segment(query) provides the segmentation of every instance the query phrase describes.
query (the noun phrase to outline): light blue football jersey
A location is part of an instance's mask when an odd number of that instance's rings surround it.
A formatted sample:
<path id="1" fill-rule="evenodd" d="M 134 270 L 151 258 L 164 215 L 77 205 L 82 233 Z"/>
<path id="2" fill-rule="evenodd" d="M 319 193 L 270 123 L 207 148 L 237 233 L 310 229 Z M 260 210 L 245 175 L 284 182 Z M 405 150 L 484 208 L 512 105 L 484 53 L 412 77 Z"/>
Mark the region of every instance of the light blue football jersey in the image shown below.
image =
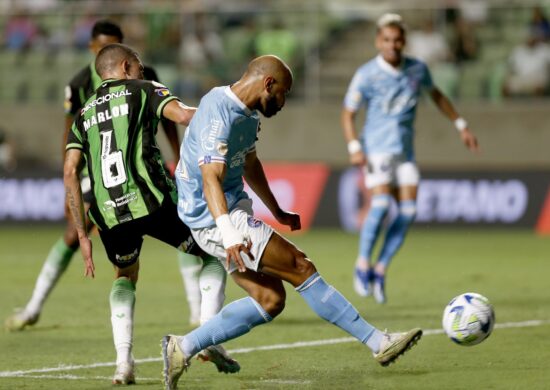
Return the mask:
<path id="1" fill-rule="evenodd" d="M 246 155 L 254 150 L 259 128 L 259 114 L 255 111 L 251 111 L 231 90 L 229 86 L 214 88 L 203 97 L 185 133 L 180 152 L 180 159 L 176 171 L 176 180 L 178 192 L 178 215 L 191 228 L 201 228 L 213 226 L 215 222 L 208 209 L 203 190 L 203 182 L 200 168 L 201 164 L 222 163 L 227 165 L 226 175 L 222 184 L 229 211 L 241 200 L 249 197 L 244 191 L 243 175 Z"/>
<path id="2" fill-rule="evenodd" d="M 414 160 L 413 140 L 414 136 L 414 122 L 417 104 L 423 89 L 430 91 L 433 87 L 433 82 L 428 68 L 423 62 L 409 57 L 404 57 L 401 67 L 396 69 L 384 60 L 380 54 L 378 56 L 361 66 L 356 72 L 350 84 L 344 100 L 344 107 L 351 111 L 357 111 L 365 104 L 367 108 L 367 116 L 362 135 L 362 142 L 366 154 L 403 154 L 410 162 Z"/>

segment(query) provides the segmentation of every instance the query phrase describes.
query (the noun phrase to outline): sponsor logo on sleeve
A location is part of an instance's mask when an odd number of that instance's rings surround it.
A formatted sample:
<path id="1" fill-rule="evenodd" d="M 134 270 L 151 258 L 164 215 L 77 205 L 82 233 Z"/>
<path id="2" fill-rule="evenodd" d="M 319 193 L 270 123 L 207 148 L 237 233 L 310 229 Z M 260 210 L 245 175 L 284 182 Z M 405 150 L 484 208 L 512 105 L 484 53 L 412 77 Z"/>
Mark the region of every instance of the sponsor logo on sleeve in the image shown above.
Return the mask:
<path id="1" fill-rule="evenodd" d="M 170 95 L 170 91 L 166 88 L 157 88 L 156 90 L 155 88 L 155 93 L 162 97 L 168 96 Z"/>
<path id="2" fill-rule="evenodd" d="M 222 124 L 221 120 L 215 119 L 211 119 L 209 126 L 204 127 L 201 131 L 201 145 L 204 150 L 209 151 L 213 151 L 216 146 L 216 141 L 221 130 Z"/>

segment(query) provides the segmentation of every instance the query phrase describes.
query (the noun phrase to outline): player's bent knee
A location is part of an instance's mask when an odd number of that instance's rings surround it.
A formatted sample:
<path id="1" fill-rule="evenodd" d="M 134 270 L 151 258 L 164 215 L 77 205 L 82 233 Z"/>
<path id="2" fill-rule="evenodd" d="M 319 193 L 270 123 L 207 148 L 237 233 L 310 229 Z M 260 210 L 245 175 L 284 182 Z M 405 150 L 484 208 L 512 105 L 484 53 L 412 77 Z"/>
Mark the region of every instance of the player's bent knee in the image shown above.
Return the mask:
<path id="1" fill-rule="evenodd" d="M 282 288 L 282 291 L 266 290 L 259 291 L 258 294 L 253 294 L 253 297 L 272 318 L 276 317 L 278 315 L 283 311 L 285 306 L 286 294 Z"/>
<path id="2" fill-rule="evenodd" d="M 305 280 L 310 276 L 317 272 L 316 268 L 312 261 L 307 258 L 306 254 L 296 249 L 295 258 L 295 262 L 294 260 L 296 274 Z"/>

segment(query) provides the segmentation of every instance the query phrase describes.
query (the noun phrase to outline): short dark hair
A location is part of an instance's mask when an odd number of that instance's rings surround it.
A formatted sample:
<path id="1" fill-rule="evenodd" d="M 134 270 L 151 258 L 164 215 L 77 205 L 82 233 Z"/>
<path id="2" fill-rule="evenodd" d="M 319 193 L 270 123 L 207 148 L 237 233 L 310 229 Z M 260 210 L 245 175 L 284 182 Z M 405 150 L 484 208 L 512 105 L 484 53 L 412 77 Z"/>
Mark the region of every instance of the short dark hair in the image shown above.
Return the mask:
<path id="1" fill-rule="evenodd" d="M 93 26 L 91 35 L 92 39 L 96 38 L 100 35 L 104 35 L 113 36 L 118 38 L 121 43 L 124 38 L 121 28 L 116 24 L 108 20 L 99 20 Z"/>
<path id="2" fill-rule="evenodd" d="M 127 45 L 115 43 L 114 44 L 110 44 L 102 48 L 99 52 L 96 57 L 95 63 L 95 67 L 98 74 L 103 78 L 106 73 L 110 71 L 118 64 L 123 60 L 126 59 L 130 60 L 135 59 L 139 59 L 139 54 Z"/>

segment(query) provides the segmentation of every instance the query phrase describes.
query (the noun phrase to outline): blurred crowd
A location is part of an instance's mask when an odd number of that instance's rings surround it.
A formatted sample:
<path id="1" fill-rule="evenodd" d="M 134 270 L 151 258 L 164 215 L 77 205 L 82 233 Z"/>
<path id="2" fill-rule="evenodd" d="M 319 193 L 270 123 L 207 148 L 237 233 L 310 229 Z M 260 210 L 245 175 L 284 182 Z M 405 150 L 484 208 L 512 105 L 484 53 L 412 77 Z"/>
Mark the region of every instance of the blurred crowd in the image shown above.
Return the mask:
<path id="1" fill-rule="evenodd" d="M 291 64 L 295 64 L 299 46 L 299 34 L 286 28 L 280 15 L 257 18 L 262 6 L 256 5 L 243 13 L 236 13 L 205 11 L 207 2 L 184 1 L 176 10 L 173 6 L 164 9 L 158 0 L 153 8 L 133 8 L 135 12 L 123 12 L 132 9 L 132 5 L 143 5 L 142 0 L 120 1 L 110 14 L 101 13 L 102 1 L 79 2 L 82 6 L 77 13 L 70 15 L 70 20 L 59 18 L 55 13 L 56 8 L 67 1 L 51 0 L 19 0 L 13 4 L 3 21 L 0 15 L 0 27 L 3 31 L 0 40 L 0 57 L 7 52 L 15 55 L 14 64 L 25 64 L 30 53 L 44 53 L 44 64 L 63 62 L 69 52 L 86 55 L 92 26 L 99 19 L 107 17 L 120 25 L 125 35 L 125 43 L 135 48 L 148 63 L 153 63 L 160 67 L 176 93 L 188 96 L 201 96 L 213 86 L 233 80 L 240 75 L 244 66 L 254 56 L 269 53 L 277 54 Z M 10 0 L 0 0 L 0 5 L 6 5 Z M 184 4 L 189 6 L 189 12 L 183 10 Z M 186 74 L 185 78 L 179 78 L 176 74 Z M 211 1 L 213 8 L 216 2 Z"/>
<path id="2" fill-rule="evenodd" d="M 269 3 L 240 0 L 232 0 L 232 8 L 229 12 L 227 4 L 220 0 L 149 1 L 139 0 L 121 0 L 117 2 L 53 0 L 0 0 L 1 58 L 6 53 L 16 53 L 15 64 L 23 64 L 28 53 L 43 53 L 45 65 L 57 64 L 65 66 L 67 53 L 86 58 L 91 27 L 97 19 L 107 17 L 120 24 L 125 34 L 125 42 L 138 50 L 146 62 L 153 64 L 161 70 L 161 77 L 177 94 L 190 97 L 200 97 L 213 86 L 225 83 L 238 77 L 249 60 L 254 56 L 269 53 L 277 54 L 293 66 L 297 72 L 302 71 L 308 52 L 319 50 L 321 62 L 326 38 L 337 40 L 339 35 L 307 31 L 307 13 L 267 12 Z M 519 30 L 512 24 L 493 18 L 496 13 L 510 16 L 514 9 L 493 9 L 488 7 L 487 1 L 459 0 L 445 3 L 455 6 L 419 10 L 409 24 L 407 52 L 429 63 L 436 80 L 447 94 L 454 98 L 546 96 L 550 94 L 550 51 L 549 46 L 550 26 L 543 7 L 529 8 L 530 16 Z M 308 36 L 319 38 L 318 48 L 308 46 Z M 511 30 L 516 33 L 510 38 L 497 36 Z M 24 100 L 25 94 L 17 94 L 15 99 Z M 56 86 L 49 88 L 54 96 Z M 74 70 L 83 64 L 74 64 Z M 468 92 L 468 85 L 475 91 Z M 65 10 L 61 15 L 55 11 Z"/>
<path id="3" fill-rule="evenodd" d="M 506 43 L 506 37 L 502 37 L 501 42 L 506 50 L 501 58 L 496 58 L 497 64 L 487 53 L 491 53 L 493 42 L 483 42 L 478 30 L 490 28 L 489 12 L 482 2 L 465 2 L 461 8 L 448 8 L 440 11 L 440 15 L 432 15 L 410 30 L 408 42 L 408 53 L 425 61 L 436 73 L 436 77 L 441 76 L 444 84 L 448 81 L 447 90 L 448 94 L 457 98 L 461 72 L 475 72 L 474 66 L 489 67 L 486 73 L 495 72 L 486 76 L 487 88 L 492 76 L 496 93 L 506 97 L 529 97 L 550 95 L 550 24 L 543 8 L 539 6 L 532 7 L 529 20 L 518 29 L 514 25 L 508 27 L 517 34 L 510 43 Z M 495 31 L 503 31 L 507 26 L 503 27 Z"/>

